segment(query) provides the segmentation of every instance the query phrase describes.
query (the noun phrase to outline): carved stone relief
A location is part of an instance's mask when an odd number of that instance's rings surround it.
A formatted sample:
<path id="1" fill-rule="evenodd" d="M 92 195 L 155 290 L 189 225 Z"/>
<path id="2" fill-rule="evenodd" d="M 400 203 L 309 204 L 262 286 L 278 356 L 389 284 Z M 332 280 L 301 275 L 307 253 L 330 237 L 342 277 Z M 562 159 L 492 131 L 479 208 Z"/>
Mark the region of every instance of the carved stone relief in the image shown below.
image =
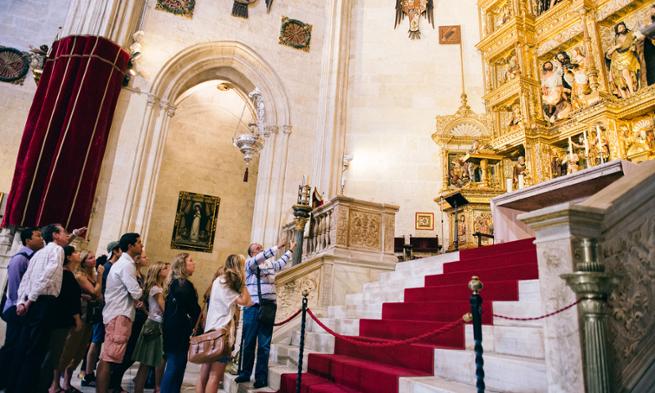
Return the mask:
<path id="1" fill-rule="evenodd" d="M 384 217 L 384 248 L 385 246 L 384 252 L 393 253 L 394 249 L 394 241 L 395 215 L 385 214 Z"/>
<path id="2" fill-rule="evenodd" d="M 298 279 L 285 283 L 278 288 L 278 308 L 276 321 L 280 321 L 285 319 L 291 315 L 301 307 L 302 301 L 302 294 L 303 290 L 309 290 L 308 301 L 309 308 L 318 306 L 320 275 L 320 270 L 317 270 L 305 276 L 299 277 Z"/>
<path id="3" fill-rule="evenodd" d="M 642 351 L 649 349 L 644 345 L 649 335 L 655 330 L 655 314 L 652 303 L 655 298 L 655 287 L 652 283 L 655 278 L 655 217 L 651 216 L 636 228 L 629 231 L 625 231 L 607 239 L 602 245 L 602 252 L 605 264 L 609 272 L 618 278 L 619 282 L 610 297 L 609 302 L 611 317 L 608 322 L 612 344 L 618 365 L 614 368 L 620 376 L 632 360 Z"/>
<path id="4" fill-rule="evenodd" d="M 376 214 L 372 214 L 354 210 L 350 210 L 349 231 L 349 245 L 352 247 L 358 247 L 372 249 L 380 249 L 380 226 L 380 216 Z"/>
<path id="5" fill-rule="evenodd" d="M 335 244 L 338 246 L 348 247 L 348 214 L 349 212 L 347 208 L 343 207 L 339 207 L 336 212 L 333 216 L 336 221 L 335 225 L 332 226 L 336 229 L 336 235 Z"/>

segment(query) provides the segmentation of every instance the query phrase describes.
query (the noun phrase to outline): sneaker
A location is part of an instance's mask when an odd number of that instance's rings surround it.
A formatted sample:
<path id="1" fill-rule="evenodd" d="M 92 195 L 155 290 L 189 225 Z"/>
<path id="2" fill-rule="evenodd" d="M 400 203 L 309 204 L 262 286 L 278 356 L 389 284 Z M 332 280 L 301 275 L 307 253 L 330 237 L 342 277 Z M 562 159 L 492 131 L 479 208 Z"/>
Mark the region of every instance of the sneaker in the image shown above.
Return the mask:
<path id="1" fill-rule="evenodd" d="M 264 382 L 260 382 L 256 381 L 253 386 L 256 389 L 262 388 L 268 386 L 268 384 Z"/>
<path id="2" fill-rule="evenodd" d="M 85 375 L 81 382 L 81 386 L 86 387 L 96 387 L 96 378 L 94 374 L 92 373 L 93 374 L 89 374 Z"/>
<path id="3" fill-rule="evenodd" d="M 235 380 L 236 383 L 240 383 L 249 382 L 250 380 L 250 378 L 248 377 L 238 376 Z"/>

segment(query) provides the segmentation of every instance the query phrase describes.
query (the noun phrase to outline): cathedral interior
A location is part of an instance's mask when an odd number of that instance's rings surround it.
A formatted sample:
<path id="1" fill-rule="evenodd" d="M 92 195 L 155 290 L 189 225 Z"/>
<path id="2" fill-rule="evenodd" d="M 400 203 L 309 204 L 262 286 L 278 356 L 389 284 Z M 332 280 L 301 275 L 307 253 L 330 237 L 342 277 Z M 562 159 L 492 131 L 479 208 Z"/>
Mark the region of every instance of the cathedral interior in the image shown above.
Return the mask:
<path id="1" fill-rule="evenodd" d="M 227 372 L 220 391 L 339 392 L 484 392 L 540 392 L 655 392 L 655 289 L 655 109 L 655 2 L 644 0 L 225 0 L 3 0 L 0 21 L 0 162 L 0 281 L 5 285 L 9 260 L 20 247 L 20 229 L 57 222 L 70 229 L 89 227 L 76 246 L 103 255 L 107 244 L 126 232 L 140 233 L 151 261 L 172 261 L 183 249 L 196 259 L 195 287 L 204 292 L 229 254 L 245 253 L 252 241 L 267 247 L 296 240 L 293 264 L 277 275 L 277 320 L 287 322 L 273 331 L 267 388 L 257 390 L 236 382 Z M 189 365 L 182 391 L 192 391 L 198 371 Z M 312 317 L 291 318 L 305 298 Z M 480 295 L 479 314 L 470 306 Z"/>

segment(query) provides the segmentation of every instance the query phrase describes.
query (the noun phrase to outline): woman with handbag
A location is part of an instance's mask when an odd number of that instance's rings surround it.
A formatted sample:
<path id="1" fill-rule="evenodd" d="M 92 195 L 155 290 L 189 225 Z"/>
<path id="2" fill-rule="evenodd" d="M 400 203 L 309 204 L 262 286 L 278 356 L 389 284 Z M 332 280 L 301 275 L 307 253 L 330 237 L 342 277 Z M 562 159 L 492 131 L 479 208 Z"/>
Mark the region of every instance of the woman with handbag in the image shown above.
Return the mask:
<path id="1" fill-rule="evenodd" d="M 75 278 L 81 289 L 81 310 L 82 330 L 71 329 L 66 340 L 64 350 L 59 360 L 56 377 L 53 381 L 53 387 L 55 391 L 59 388 L 59 381 L 63 372 L 63 383 L 60 389 L 66 392 L 74 392 L 79 391 L 71 385 L 72 374 L 86 354 L 88 345 L 90 341 L 92 325 L 97 322 L 102 320 L 102 304 L 101 300 L 102 288 L 102 275 L 104 268 L 100 266 L 96 275 L 96 261 L 95 254 L 90 251 L 81 251 L 80 256 L 81 262 L 75 273 Z"/>
<path id="2" fill-rule="evenodd" d="M 205 334 L 220 330 L 224 331 L 223 341 L 224 349 L 218 357 L 206 363 L 202 364 L 200 375 L 196 388 L 196 393 L 216 393 L 223 378 L 226 365 L 229 361 L 235 334 L 233 320 L 238 306 L 252 306 L 252 299 L 245 285 L 245 256 L 232 254 L 228 257 L 224 266 L 218 269 L 214 277 L 207 300 L 207 313 L 204 330 Z"/>
<path id="3" fill-rule="evenodd" d="M 187 353 L 189 346 L 189 338 L 200 314 L 197 292 L 189 278 L 195 270 L 195 263 L 189 253 L 181 253 L 175 259 L 171 267 L 171 278 L 166 297 L 163 321 L 163 341 L 166 364 L 161 386 L 161 393 L 179 393 L 182 384 L 187 361 Z"/>
<path id="4" fill-rule="evenodd" d="M 162 335 L 162 323 L 165 304 L 164 291 L 170 270 L 170 263 L 158 262 L 148 268 L 145 281 L 144 293 L 147 297 L 148 309 L 148 317 L 139 335 L 132 360 L 140 362 L 139 368 L 135 380 L 135 393 L 143 393 L 149 367 L 155 367 L 155 393 L 159 392 L 160 384 L 164 369 L 164 357 Z"/>

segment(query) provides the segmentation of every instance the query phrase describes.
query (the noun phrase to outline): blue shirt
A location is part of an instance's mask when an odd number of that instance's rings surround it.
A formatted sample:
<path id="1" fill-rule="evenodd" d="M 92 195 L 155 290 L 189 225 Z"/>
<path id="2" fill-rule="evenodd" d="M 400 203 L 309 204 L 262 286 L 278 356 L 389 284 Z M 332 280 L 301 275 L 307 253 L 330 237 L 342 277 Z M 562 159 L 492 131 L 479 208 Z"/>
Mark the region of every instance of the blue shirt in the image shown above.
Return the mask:
<path id="1" fill-rule="evenodd" d="M 3 312 L 16 305 L 18 296 L 17 293 L 22 279 L 29 265 L 29 258 L 33 255 L 34 251 L 27 246 L 23 246 L 10 260 L 8 265 L 7 298 Z"/>
<path id="2" fill-rule="evenodd" d="M 291 258 L 292 254 L 290 250 L 285 252 L 281 258 L 275 261 L 266 261 L 275 256 L 278 247 L 274 246 L 246 260 L 246 282 L 247 288 L 252 298 L 254 304 L 258 304 L 259 300 L 257 284 L 257 265 L 260 269 L 261 293 L 263 299 L 276 301 L 275 278 L 276 273 L 284 268 Z"/>

